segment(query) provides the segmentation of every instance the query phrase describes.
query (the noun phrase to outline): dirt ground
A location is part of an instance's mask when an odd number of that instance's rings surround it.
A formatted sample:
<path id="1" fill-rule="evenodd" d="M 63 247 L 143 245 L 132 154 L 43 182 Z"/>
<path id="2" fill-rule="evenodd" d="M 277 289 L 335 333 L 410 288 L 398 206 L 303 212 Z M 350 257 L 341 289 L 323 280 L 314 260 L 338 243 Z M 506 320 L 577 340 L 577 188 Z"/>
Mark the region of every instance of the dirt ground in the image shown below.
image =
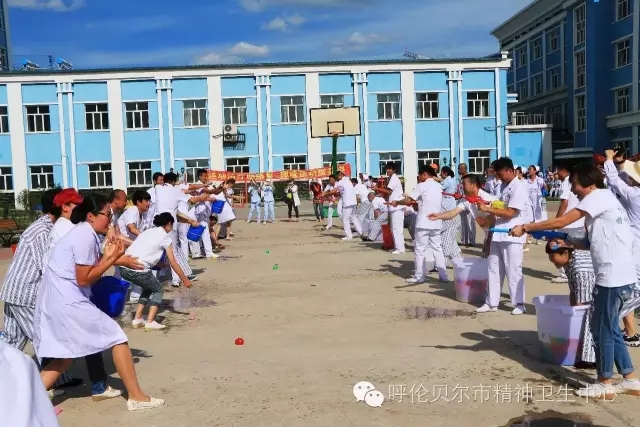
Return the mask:
<path id="1" fill-rule="evenodd" d="M 456 301 L 452 282 L 444 285 L 431 278 L 428 283 L 408 286 L 403 279 L 411 275 L 413 263 L 410 241 L 406 255 L 393 256 L 358 239 L 343 243 L 340 221 L 330 233 L 322 230 L 310 217 L 311 206 L 304 206 L 301 222 L 260 225 L 237 221 L 233 227 L 237 239 L 228 243 L 224 260 L 192 262 L 201 279 L 193 284 L 213 306 L 177 312 L 167 309 L 162 314 L 168 330 L 150 333 L 126 328 L 144 391 L 166 400 L 166 407 L 148 412 L 129 413 L 122 398 L 93 404 L 88 384 L 71 390 L 57 402 L 63 410 L 59 417 L 62 427 L 104 427 L 145 425 L 149 427 L 216 426 L 410 426 L 467 427 L 519 425 L 558 426 L 560 420 L 522 424 L 515 420 L 529 413 L 532 418 L 555 411 L 583 425 L 618 426 L 640 425 L 639 398 L 624 396 L 607 403 L 581 400 L 571 394 L 577 380 L 589 380 L 594 373 L 545 364 L 539 357 L 535 310 L 531 304 L 527 315 L 511 316 L 507 307 L 496 313 L 472 316 L 473 307 Z M 550 283 L 555 271 L 539 245 L 525 255 L 527 301 L 540 294 L 567 294 L 567 285 Z M 369 381 L 386 397 L 381 407 L 373 408 L 355 399 L 352 388 L 360 381 Z M 113 386 L 122 387 L 107 354 Z M 84 362 L 74 364 L 76 375 L 86 378 Z M 466 256 L 478 256 L 480 249 L 464 249 Z M 640 349 L 630 349 L 635 362 L 640 361 Z M 166 299 L 173 299 L 179 291 L 167 290 Z M 0 261 L 1 272 L 5 271 L 10 260 Z M 238 209 L 239 218 L 246 218 L 246 209 Z M 233 343 L 238 337 L 245 339 L 241 347 Z M 281 219 L 286 211 L 277 209 Z M 197 318 L 189 321 L 189 311 Z"/>

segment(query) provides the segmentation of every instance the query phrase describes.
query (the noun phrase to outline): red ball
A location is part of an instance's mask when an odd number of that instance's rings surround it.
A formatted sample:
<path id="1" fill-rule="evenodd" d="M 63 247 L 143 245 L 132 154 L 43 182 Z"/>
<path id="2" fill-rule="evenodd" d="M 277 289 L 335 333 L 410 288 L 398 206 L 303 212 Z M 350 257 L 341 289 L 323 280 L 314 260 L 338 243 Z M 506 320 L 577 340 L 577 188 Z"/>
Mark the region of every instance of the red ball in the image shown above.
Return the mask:
<path id="1" fill-rule="evenodd" d="M 235 343 L 235 345 L 240 346 L 244 345 L 244 339 L 242 338 L 236 338 Z"/>

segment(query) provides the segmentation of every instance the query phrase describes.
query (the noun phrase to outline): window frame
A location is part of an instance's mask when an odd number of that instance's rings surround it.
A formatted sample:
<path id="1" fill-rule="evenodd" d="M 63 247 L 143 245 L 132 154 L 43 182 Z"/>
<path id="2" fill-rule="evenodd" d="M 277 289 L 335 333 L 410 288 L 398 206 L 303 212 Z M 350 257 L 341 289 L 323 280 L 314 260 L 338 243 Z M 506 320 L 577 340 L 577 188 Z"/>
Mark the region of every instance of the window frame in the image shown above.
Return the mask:
<path id="1" fill-rule="evenodd" d="M 223 98 L 222 102 L 223 110 L 223 125 L 244 125 L 248 123 L 247 110 L 247 98 L 239 97 L 232 97 L 230 98 Z M 234 112 L 236 116 L 234 119 Z"/>
<path id="2" fill-rule="evenodd" d="M 573 14 L 574 46 L 577 46 L 586 43 L 586 4 L 582 2 L 582 4 L 573 9 Z M 581 15 L 581 19 L 579 19 L 579 15 Z"/>
<path id="3" fill-rule="evenodd" d="M 548 35 L 548 51 L 545 53 L 549 54 L 557 51 L 560 49 L 559 42 L 560 28 L 559 26 L 555 26 L 547 33 Z"/>
<path id="4" fill-rule="evenodd" d="M 153 184 L 152 177 L 153 171 L 152 166 L 153 166 L 151 161 L 131 161 L 127 163 L 129 187 L 149 187 Z M 134 185 L 132 178 L 132 173 L 134 173 L 136 178 L 136 182 Z M 141 175 L 142 177 L 143 183 L 138 182 Z M 133 165 L 141 166 L 138 168 L 132 168 L 132 164 Z"/>
<path id="5" fill-rule="evenodd" d="M 52 132 L 51 121 L 51 106 L 47 104 L 41 104 L 35 105 L 25 105 L 26 125 L 27 126 L 26 133 L 47 133 Z M 42 130 L 38 130 L 38 124 L 42 125 Z M 34 107 L 37 111 L 33 112 Z M 40 117 L 40 119 L 36 118 Z M 47 111 L 40 111 L 45 110 Z"/>
<path id="6" fill-rule="evenodd" d="M 532 62 L 538 60 L 542 58 L 542 37 L 539 37 L 531 41 L 532 58 Z"/>
<path id="7" fill-rule="evenodd" d="M 415 94 L 416 100 L 416 119 L 423 120 L 436 119 L 440 119 L 439 112 L 440 114 L 439 101 L 439 92 L 419 92 Z M 426 99 L 417 99 L 422 96 Z"/>
<path id="8" fill-rule="evenodd" d="M 188 128 L 197 128 L 208 127 L 209 120 L 208 119 L 208 110 L 207 99 L 186 99 L 182 100 L 183 116 L 183 127 Z"/>
<path id="9" fill-rule="evenodd" d="M 617 0 L 615 4 L 616 11 L 615 14 L 616 22 L 627 18 L 632 15 L 631 4 L 630 0 Z M 621 10 L 624 14 L 622 17 Z"/>
<path id="10" fill-rule="evenodd" d="M 476 174 L 482 173 L 491 166 L 491 149 L 473 149 L 467 151 L 467 158 L 468 172 Z M 480 170 L 477 169 L 479 160 L 481 164 Z M 473 157 L 472 154 L 477 154 Z"/>
<path id="11" fill-rule="evenodd" d="M 90 131 L 106 131 L 110 129 L 109 118 L 108 103 L 84 103 L 85 111 L 85 130 Z M 94 108 L 95 106 L 95 111 L 89 111 L 89 107 Z M 98 120 L 100 127 L 96 127 L 96 123 Z M 102 107 L 106 108 L 103 110 L 101 110 Z M 104 126 L 106 121 L 106 127 Z"/>
<path id="12" fill-rule="evenodd" d="M 13 173 L 12 166 L 0 166 L 0 192 L 8 193 L 9 192 L 14 192 L 13 181 Z"/>
<path id="13" fill-rule="evenodd" d="M 402 119 L 401 94 L 399 93 L 392 92 L 388 93 L 376 93 L 376 101 L 377 121 L 394 121 Z"/>
<path id="14" fill-rule="evenodd" d="M 626 37 L 628 38 L 621 39 L 614 42 L 615 48 L 615 68 L 622 68 L 628 66 L 632 64 L 632 37 Z"/>
<path id="15" fill-rule="evenodd" d="M 417 159 L 418 171 L 422 167 L 426 167 L 431 165 L 433 163 L 437 164 L 440 170 L 440 151 L 436 150 L 424 150 L 422 151 L 417 151 Z"/>
<path id="16" fill-rule="evenodd" d="M 89 188 L 113 188 L 113 172 L 111 163 L 90 163 L 92 164 L 87 164 L 88 168 Z M 95 183 L 97 185 L 92 185 L 92 177 L 94 177 Z M 100 185 L 100 179 L 102 176 L 103 185 Z M 97 167 L 99 170 L 92 170 L 92 167 Z"/>
<path id="17" fill-rule="evenodd" d="M 532 83 L 532 96 L 537 96 L 543 94 L 544 92 L 543 74 L 541 73 L 537 73 L 539 74 L 536 74 L 531 77 Z M 537 86 L 539 83 L 539 91 Z"/>
<path id="18" fill-rule="evenodd" d="M 631 95 L 631 86 L 626 86 L 624 87 L 620 87 L 613 89 L 614 97 L 614 114 L 623 114 L 631 112 L 631 105 L 630 101 Z"/>
<path id="19" fill-rule="evenodd" d="M 231 157 L 229 158 L 225 158 L 225 167 L 228 172 L 239 173 L 250 173 L 250 157 Z M 234 160 L 237 164 L 238 162 L 246 160 L 246 164 L 240 164 L 230 165 L 229 162 Z M 239 167 L 239 170 L 235 169 Z"/>
<path id="20" fill-rule="evenodd" d="M 323 166 L 324 168 L 332 166 L 331 165 L 331 160 L 332 154 L 323 154 L 322 156 Z M 347 162 L 346 157 L 347 153 L 337 153 L 337 164 L 346 164 Z M 339 160 L 342 158 L 344 160 Z M 328 161 L 326 160 L 328 157 Z"/>
<path id="21" fill-rule="evenodd" d="M 395 163 L 396 167 L 396 173 L 399 177 L 403 175 L 403 160 L 404 160 L 402 152 L 378 152 L 379 158 L 380 176 L 386 176 L 386 164 L 390 162 Z M 389 159 L 383 159 L 383 157 L 389 157 Z"/>
<path id="22" fill-rule="evenodd" d="M 586 98 L 585 94 L 579 94 L 574 97 L 575 124 L 575 128 L 574 132 L 582 132 L 586 131 L 586 114 L 587 107 L 586 102 Z M 579 101 L 577 100 L 581 100 L 582 106 L 581 108 L 578 107 Z"/>
<path id="23" fill-rule="evenodd" d="M 280 110 L 281 114 L 280 121 L 281 124 L 298 124 L 305 123 L 305 95 L 284 95 L 280 97 Z"/>
<path id="24" fill-rule="evenodd" d="M 125 130 L 133 130 L 131 131 L 140 130 L 151 129 L 150 116 L 149 101 L 125 101 Z M 139 117 L 139 127 L 136 123 L 136 117 Z"/>
<path id="25" fill-rule="evenodd" d="M 185 169 L 186 182 L 189 184 L 193 184 L 198 182 L 197 170 L 201 169 L 205 169 L 210 170 L 210 160 L 207 158 L 198 158 L 196 159 L 184 159 L 185 165 L 184 167 Z M 201 161 L 202 162 L 207 164 L 204 166 L 200 165 Z M 189 164 L 189 162 L 196 162 L 196 164 Z"/>
<path id="26" fill-rule="evenodd" d="M 324 95 L 320 95 L 320 108 L 344 108 L 344 94 L 326 94 Z"/>
<path id="27" fill-rule="evenodd" d="M 581 89 L 586 87 L 586 48 L 574 53 L 574 73 L 575 89 Z M 579 64 L 578 59 L 579 57 L 582 58 L 581 64 Z"/>
<path id="28" fill-rule="evenodd" d="M 307 155 L 290 155 L 286 156 L 283 156 L 283 170 L 306 170 L 307 166 L 307 162 L 308 160 Z M 289 161 L 285 161 L 288 159 L 293 159 Z M 304 162 L 301 162 L 301 159 L 304 159 Z"/>
<path id="29" fill-rule="evenodd" d="M 491 117 L 490 108 L 490 91 L 470 91 L 466 92 L 467 108 L 467 118 L 487 118 Z M 487 115 L 477 114 L 477 105 L 479 105 L 480 114 L 481 113 L 485 112 Z M 470 99 L 470 95 L 476 95 L 477 99 Z M 474 115 L 470 114 L 470 106 L 472 106 L 473 114 Z M 480 96 L 486 96 L 486 99 L 480 99 Z"/>
<path id="30" fill-rule="evenodd" d="M 55 181 L 54 170 L 53 165 L 29 165 L 29 175 L 31 190 L 46 190 L 51 189 L 55 187 Z M 39 187 L 44 177 L 45 183 L 45 187 Z M 38 177 L 37 178 L 38 184 L 34 186 L 34 176 Z M 35 171 L 34 168 L 40 168 L 40 171 Z"/>

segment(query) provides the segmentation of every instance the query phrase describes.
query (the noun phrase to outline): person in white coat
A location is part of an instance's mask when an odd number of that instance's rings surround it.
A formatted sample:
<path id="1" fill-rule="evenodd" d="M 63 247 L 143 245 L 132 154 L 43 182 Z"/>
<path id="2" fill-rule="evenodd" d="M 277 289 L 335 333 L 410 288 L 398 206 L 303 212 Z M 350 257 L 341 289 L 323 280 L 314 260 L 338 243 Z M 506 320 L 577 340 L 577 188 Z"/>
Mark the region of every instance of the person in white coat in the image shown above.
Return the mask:
<path id="1" fill-rule="evenodd" d="M 394 207 L 391 203 L 389 206 L 389 218 L 391 230 L 394 242 L 394 249 L 391 254 L 397 255 L 405 253 L 404 224 L 404 210 L 399 207 Z M 386 172 L 389 179 L 387 188 L 375 187 L 376 191 L 387 196 L 389 202 L 404 200 L 402 184 L 397 174 L 395 163 L 390 162 L 386 164 Z"/>
<path id="2" fill-rule="evenodd" d="M 299 212 L 300 200 L 298 192 L 298 187 L 292 178 L 288 183 L 285 192 L 285 199 L 288 209 L 288 218 L 291 223 L 292 219 L 292 211 L 296 212 L 295 213 L 295 222 L 299 222 Z"/>
<path id="3" fill-rule="evenodd" d="M 355 214 L 355 209 L 357 205 L 357 198 L 354 186 L 350 179 L 342 171 L 338 171 L 337 175 L 334 180 L 337 178 L 335 189 L 325 194 L 325 197 L 339 194 L 342 202 L 342 215 L 341 217 L 345 234 L 342 240 L 351 240 L 352 238 L 351 222 L 353 221 L 355 228 L 359 235 L 362 235 L 362 226 Z"/>
<path id="4" fill-rule="evenodd" d="M 512 315 L 520 315 L 526 312 L 524 304 L 525 297 L 524 278 L 522 270 L 524 237 L 511 236 L 504 233 L 493 233 L 488 260 L 488 293 L 485 304 L 476 310 L 479 313 L 496 312 L 499 304 L 502 286 L 505 276 L 507 280 L 513 307 Z M 505 209 L 494 208 L 482 203 L 477 204 L 478 210 L 495 216 L 495 227 L 508 229 L 525 223 L 527 218 L 526 209 L 530 209 L 527 187 L 521 180 L 517 179 L 512 160 L 506 157 L 495 160 L 494 166 L 497 174 L 502 183 L 500 200 L 505 203 Z"/>
<path id="5" fill-rule="evenodd" d="M 423 283 L 431 267 L 426 264 L 434 262 L 441 281 L 448 281 L 445 260 L 442 249 L 441 231 L 442 227 L 442 219 L 430 220 L 429 215 L 440 213 L 442 206 L 442 186 L 433 179 L 438 174 L 432 166 L 423 166 L 419 172 L 419 183 L 409 196 L 399 201 L 390 201 L 389 204 L 394 207 L 401 205 L 409 206 L 418 203 L 418 211 L 416 219 L 414 242 L 414 277 L 407 279 L 407 283 Z"/>
<path id="6" fill-rule="evenodd" d="M 543 179 L 537 175 L 537 171 L 536 166 L 530 165 L 527 170 L 527 176 L 523 181 L 525 184 L 528 192 L 531 211 L 529 217 L 530 221 L 539 222 L 547 219 L 543 217 L 543 190 L 545 187 L 545 183 Z M 536 241 L 536 245 L 540 243 Z"/>

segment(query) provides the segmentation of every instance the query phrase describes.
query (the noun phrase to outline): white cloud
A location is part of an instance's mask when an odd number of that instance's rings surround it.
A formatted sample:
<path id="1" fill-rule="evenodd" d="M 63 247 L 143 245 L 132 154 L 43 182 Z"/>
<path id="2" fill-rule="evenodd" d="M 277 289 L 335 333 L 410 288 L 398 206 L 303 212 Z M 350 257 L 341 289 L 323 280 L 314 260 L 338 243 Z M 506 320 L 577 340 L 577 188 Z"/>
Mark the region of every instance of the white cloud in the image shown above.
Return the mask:
<path id="1" fill-rule="evenodd" d="M 241 56 L 241 57 L 248 56 L 267 56 L 270 51 L 269 47 L 266 45 L 255 45 L 242 41 L 237 43 L 227 51 L 232 55 Z"/>
<path id="2" fill-rule="evenodd" d="M 295 14 L 290 16 L 277 17 L 267 23 L 263 24 L 261 28 L 267 30 L 288 31 L 292 27 L 296 27 L 301 25 L 307 21 L 304 17 L 299 14 Z"/>
<path id="3" fill-rule="evenodd" d="M 270 7 L 297 6 L 306 7 L 331 7 L 354 6 L 373 6 L 380 0 L 237 0 L 246 11 L 255 13 L 260 12 Z"/>
<path id="4" fill-rule="evenodd" d="M 65 12 L 79 9 L 85 6 L 86 4 L 85 0 L 8 0 L 9 7 L 37 10 L 50 10 L 58 12 Z"/>

